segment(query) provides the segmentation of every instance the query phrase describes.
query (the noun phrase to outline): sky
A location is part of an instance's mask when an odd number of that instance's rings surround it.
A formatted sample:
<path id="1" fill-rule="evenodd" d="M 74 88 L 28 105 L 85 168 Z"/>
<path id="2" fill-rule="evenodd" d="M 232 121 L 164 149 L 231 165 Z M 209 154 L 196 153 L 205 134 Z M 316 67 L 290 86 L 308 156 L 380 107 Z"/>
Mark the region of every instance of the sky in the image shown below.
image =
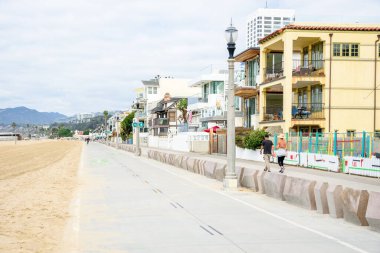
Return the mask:
<path id="1" fill-rule="evenodd" d="M 232 18 L 234 24 L 239 31 L 236 53 L 243 51 L 245 47 L 246 35 L 246 17 L 258 8 L 264 8 L 266 1 L 260 0 L 119 0 L 0 0 L 0 108 L 26 106 L 40 111 L 59 112 L 69 116 L 78 113 L 120 110 L 129 108 L 135 96 L 134 88 L 142 86 L 141 80 L 148 80 L 157 75 L 189 79 L 195 79 L 209 65 L 226 66 L 228 54 L 224 37 L 224 32 Z M 293 0 L 268 0 L 268 8 L 288 8 L 296 10 L 296 21 L 305 22 L 376 23 L 380 25 L 380 0 L 363 0 L 359 2 L 352 0 L 321 0 L 315 1 Z"/>

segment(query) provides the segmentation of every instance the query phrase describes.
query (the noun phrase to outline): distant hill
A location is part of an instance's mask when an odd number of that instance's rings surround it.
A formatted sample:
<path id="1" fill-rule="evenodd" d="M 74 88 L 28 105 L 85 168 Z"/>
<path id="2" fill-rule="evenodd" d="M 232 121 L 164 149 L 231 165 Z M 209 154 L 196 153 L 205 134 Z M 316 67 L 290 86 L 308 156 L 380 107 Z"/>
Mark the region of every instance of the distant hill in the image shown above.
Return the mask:
<path id="1" fill-rule="evenodd" d="M 36 110 L 25 107 L 17 107 L 13 108 L 0 109 L 0 124 L 11 124 L 13 121 L 17 124 L 50 124 L 58 121 L 62 121 L 64 119 L 68 117 L 64 115 L 56 112 L 40 112 Z"/>

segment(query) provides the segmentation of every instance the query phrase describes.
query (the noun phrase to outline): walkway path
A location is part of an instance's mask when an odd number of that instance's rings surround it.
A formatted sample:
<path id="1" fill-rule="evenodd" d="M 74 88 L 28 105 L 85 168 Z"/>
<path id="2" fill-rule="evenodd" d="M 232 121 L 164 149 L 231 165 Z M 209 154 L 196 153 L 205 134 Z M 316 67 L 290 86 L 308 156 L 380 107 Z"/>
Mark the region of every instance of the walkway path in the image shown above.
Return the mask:
<path id="1" fill-rule="evenodd" d="M 205 252 L 209 253 L 216 252 L 320 252 L 380 252 L 380 234 L 369 230 L 367 227 L 361 227 L 347 223 L 340 219 L 332 219 L 327 216 L 308 211 L 271 198 L 242 189 L 236 192 L 224 192 L 220 182 L 142 157 L 137 158 L 132 154 L 96 143 L 91 143 L 84 149 L 83 165 L 80 171 L 82 185 L 74 204 L 74 219 L 72 223 L 72 230 L 79 246 L 71 252 L 163 252 L 168 253 Z"/>

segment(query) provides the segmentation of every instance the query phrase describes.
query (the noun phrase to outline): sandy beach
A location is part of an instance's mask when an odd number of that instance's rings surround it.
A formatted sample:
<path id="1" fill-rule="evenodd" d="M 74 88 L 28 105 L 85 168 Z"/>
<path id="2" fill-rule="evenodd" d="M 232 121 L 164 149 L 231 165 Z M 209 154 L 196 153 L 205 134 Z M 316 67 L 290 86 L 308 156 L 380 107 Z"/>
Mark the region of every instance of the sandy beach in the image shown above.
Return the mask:
<path id="1" fill-rule="evenodd" d="M 14 253 L 19 252 L 56 252 L 62 240 L 66 222 L 69 217 L 69 206 L 78 183 L 77 178 L 77 171 L 79 166 L 82 147 L 83 143 L 75 141 L 57 140 L 59 141 L 25 141 L 0 143 L 0 252 Z"/>

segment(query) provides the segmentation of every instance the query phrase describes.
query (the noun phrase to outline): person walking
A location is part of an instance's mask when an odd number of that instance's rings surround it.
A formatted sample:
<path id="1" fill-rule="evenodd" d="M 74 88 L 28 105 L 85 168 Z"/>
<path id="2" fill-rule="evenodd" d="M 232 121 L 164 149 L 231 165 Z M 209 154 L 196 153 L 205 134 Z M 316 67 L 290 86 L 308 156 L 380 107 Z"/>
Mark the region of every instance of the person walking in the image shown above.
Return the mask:
<path id="1" fill-rule="evenodd" d="M 284 166 L 284 160 L 286 156 L 286 151 L 287 145 L 285 140 L 284 139 L 284 135 L 280 133 L 278 143 L 276 147 L 276 154 L 278 159 L 278 163 L 280 167 L 280 173 L 283 173 L 285 169 Z"/>
<path id="2" fill-rule="evenodd" d="M 270 139 L 269 141 L 269 136 L 267 133 L 265 136 L 265 139 L 263 140 L 260 152 L 261 155 L 263 150 L 264 150 L 264 156 L 265 166 L 264 171 L 266 171 L 271 172 L 270 167 L 270 158 L 272 155 L 273 143 Z"/>

